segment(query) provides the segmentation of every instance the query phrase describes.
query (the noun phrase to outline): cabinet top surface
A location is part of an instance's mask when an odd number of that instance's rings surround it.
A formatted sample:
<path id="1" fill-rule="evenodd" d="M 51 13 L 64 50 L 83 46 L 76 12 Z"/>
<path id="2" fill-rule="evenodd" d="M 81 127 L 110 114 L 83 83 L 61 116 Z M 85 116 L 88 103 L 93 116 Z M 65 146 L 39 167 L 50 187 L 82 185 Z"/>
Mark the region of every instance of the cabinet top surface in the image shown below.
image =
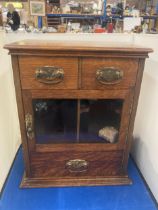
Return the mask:
<path id="1" fill-rule="evenodd" d="M 57 51 L 61 50 L 74 51 L 91 51 L 95 52 L 96 51 L 115 52 L 121 52 L 138 53 L 147 54 L 153 51 L 151 48 L 146 48 L 131 44 L 108 42 L 104 42 L 80 41 L 57 41 L 33 40 L 24 40 L 22 41 L 15 42 L 13 43 L 7 44 L 3 47 L 6 49 L 13 50 L 41 50 Z"/>

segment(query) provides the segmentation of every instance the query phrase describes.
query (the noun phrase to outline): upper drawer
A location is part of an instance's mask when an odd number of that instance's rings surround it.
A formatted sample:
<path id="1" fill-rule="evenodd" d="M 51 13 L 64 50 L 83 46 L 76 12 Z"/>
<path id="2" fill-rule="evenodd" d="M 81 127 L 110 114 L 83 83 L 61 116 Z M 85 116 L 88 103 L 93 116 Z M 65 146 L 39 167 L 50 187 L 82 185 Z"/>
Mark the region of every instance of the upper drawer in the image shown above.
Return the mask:
<path id="1" fill-rule="evenodd" d="M 21 79 L 22 88 L 25 89 L 77 89 L 78 87 L 78 59 L 76 58 L 53 57 L 49 57 L 29 56 L 19 56 L 20 77 Z"/>
<path id="2" fill-rule="evenodd" d="M 112 88 L 116 89 L 121 88 L 128 88 L 135 85 L 136 78 L 138 67 L 138 59 L 112 58 L 86 58 L 82 60 L 82 69 L 81 88 L 84 89 L 103 89 Z"/>

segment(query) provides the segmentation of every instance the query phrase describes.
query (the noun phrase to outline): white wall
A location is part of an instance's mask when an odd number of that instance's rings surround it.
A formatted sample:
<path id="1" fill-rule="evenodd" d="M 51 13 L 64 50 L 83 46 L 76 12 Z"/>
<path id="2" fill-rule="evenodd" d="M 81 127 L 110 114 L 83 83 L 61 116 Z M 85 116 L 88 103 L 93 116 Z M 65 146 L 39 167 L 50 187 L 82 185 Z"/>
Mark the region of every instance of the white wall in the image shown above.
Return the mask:
<path id="1" fill-rule="evenodd" d="M 13 83 L 12 74 L 12 70 L 10 64 L 10 57 L 6 53 L 8 52 L 2 49 L 3 44 L 18 40 L 27 39 L 40 39 L 69 40 L 106 41 L 135 43 L 142 46 L 151 47 L 154 49 L 154 53 L 150 54 L 150 58 L 146 62 L 145 70 L 143 78 L 139 103 L 135 124 L 134 133 L 135 138 L 132 149 L 132 154 L 135 160 L 155 197 L 158 202 L 158 154 L 157 150 L 158 146 L 158 113 L 157 109 L 158 105 L 158 72 L 157 68 L 158 64 L 158 35 L 128 34 L 79 34 L 59 34 L 55 35 L 49 34 L 20 34 L 15 33 L 5 34 L 0 31 L 0 50 L 3 54 L 0 58 L 0 67 L 4 66 L 0 72 L 0 97 L 1 101 L 0 118 L 0 190 L 7 175 L 8 171 L 18 147 L 20 144 L 20 138 L 19 129 Z"/>
<path id="2" fill-rule="evenodd" d="M 1 191 L 4 182 L 8 173 L 13 160 L 15 156 L 17 150 L 20 144 L 20 133 L 17 115 L 17 111 L 15 95 L 14 89 L 13 82 L 11 67 L 11 62 L 9 57 L 5 51 L 2 48 L 4 44 L 5 40 L 5 38 L 1 32 L 0 34 L 0 189 Z"/>
<path id="3" fill-rule="evenodd" d="M 142 37 L 141 35 L 135 35 L 135 43 L 143 46 L 150 47 L 154 49 L 154 53 L 150 54 L 150 59 L 147 59 L 142 84 L 138 107 L 136 117 L 134 131 L 134 135 L 135 139 L 133 143 L 132 154 L 138 166 L 150 188 L 156 199 L 158 202 L 158 36 L 151 35 L 147 35 Z"/>

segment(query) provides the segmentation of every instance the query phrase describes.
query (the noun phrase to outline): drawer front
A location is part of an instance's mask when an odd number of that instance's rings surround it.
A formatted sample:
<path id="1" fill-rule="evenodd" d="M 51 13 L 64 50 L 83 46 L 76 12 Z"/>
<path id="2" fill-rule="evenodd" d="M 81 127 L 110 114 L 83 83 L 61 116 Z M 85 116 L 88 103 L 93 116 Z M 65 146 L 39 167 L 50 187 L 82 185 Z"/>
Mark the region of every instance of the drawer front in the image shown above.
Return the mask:
<path id="1" fill-rule="evenodd" d="M 82 71 L 81 88 L 84 89 L 109 89 L 128 88 L 135 85 L 136 78 L 138 67 L 138 59 L 134 59 L 116 58 L 96 58 L 98 59 L 92 58 L 87 58 L 82 60 Z"/>
<path id="2" fill-rule="evenodd" d="M 77 89 L 78 87 L 78 59 L 76 58 L 51 57 L 49 57 L 27 56 L 21 56 L 19 57 L 20 77 L 21 81 L 22 89 Z"/>
<path id="3" fill-rule="evenodd" d="M 40 153 L 36 153 L 32 154 L 31 159 L 31 166 L 32 176 L 35 177 L 87 177 L 91 176 L 92 177 L 98 177 L 116 175 L 121 175 L 122 171 L 122 167 L 123 151 L 115 151 L 107 152 L 104 151 L 100 152 L 64 152 Z"/>

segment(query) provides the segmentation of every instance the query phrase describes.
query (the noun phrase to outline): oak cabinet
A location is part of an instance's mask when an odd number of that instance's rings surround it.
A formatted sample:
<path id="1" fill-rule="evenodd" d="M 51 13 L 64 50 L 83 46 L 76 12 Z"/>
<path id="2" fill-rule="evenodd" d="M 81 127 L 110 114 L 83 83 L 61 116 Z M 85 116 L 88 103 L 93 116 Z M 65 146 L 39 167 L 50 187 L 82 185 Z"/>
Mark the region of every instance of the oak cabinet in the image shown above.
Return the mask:
<path id="1" fill-rule="evenodd" d="M 29 40 L 6 45 L 5 48 L 9 50 L 12 57 L 12 61 L 17 100 L 22 139 L 25 164 L 25 173 L 20 187 L 39 187 L 62 186 L 99 185 L 131 184 L 131 181 L 127 173 L 127 167 L 132 135 L 134 121 L 142 77 L 145 59 L 152 50 L 150 49 L 133 46 L 126 46 L 122 47 L 115 45 L 86 42 L 73 42 L 37 41 Z"/>

